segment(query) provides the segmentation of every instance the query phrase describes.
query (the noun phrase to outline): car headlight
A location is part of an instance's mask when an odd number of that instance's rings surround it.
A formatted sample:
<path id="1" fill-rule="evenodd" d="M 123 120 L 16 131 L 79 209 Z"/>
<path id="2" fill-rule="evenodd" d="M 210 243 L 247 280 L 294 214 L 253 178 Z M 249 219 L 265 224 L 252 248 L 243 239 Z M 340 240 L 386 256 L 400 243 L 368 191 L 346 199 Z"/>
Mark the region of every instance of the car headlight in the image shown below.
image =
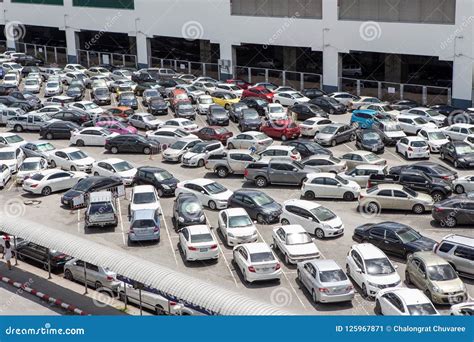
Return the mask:
<path id="1" fill-rule="evenodd" d="M 162 184 L 162 186 L 165 190 L 169 190 L 170 188 L 168 185 Z"/>
<path id="2" fill-rule="evenodd" d="M 200 221 L 204 221 L 205 219 L 205 215 L 201 215 L 200 217 Z"/>
<path id="3" fill-rule="evenodd" d="M 367 282 L 369 286 L 370 286 L 378 288 L 379 286 L 380 285 L 375 283 L 369 282 Z"/>
<path id="4" fill-rule="evenodd" d="M 183 221 L 184 223 L 184 218 L 183 217 L 179 217 L 178 220 L 178 221 L 182 223 Z"/>
<path id="5" fill-rule="evenodd" d="M 441 288 L 437 287 L 439 286 L 434 285 L 432 288 L 433 291 L 439 293 L 443 292 L 442 291 Z"/>
<path id="6" fill-rule="evenodd" d="M 463 158 L 462 158 L 458 160 L 460 161 L 458 162 L 464 163 L 467 161 Z"/>
<path id="7" fill-rule="evenodd" d="M 228 234 L 227 232 L 228 237 L 234 238 L 236 236 L 233 234 L 228 232 Z"/>

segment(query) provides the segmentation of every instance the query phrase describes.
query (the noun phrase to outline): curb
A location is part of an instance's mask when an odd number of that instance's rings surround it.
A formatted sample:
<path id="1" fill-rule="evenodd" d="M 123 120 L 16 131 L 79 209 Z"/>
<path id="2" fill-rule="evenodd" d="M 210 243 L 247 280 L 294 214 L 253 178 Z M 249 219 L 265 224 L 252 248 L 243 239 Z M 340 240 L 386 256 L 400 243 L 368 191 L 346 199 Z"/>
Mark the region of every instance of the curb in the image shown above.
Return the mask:
<path id="1" fill-rule="evenodd" d="M 0 280 L 3 282 L 13 286 L 24 291 L 33 295 L 43 300 L 52 304 L 60 307 L 77 315 L 84 316 L 89 315 L 82 310 L 72 305 L 65 303 L 60 299 L 57 299 L 29 287 L 24 284 L 14 281 L 6 277 L 0 275 Z"/>

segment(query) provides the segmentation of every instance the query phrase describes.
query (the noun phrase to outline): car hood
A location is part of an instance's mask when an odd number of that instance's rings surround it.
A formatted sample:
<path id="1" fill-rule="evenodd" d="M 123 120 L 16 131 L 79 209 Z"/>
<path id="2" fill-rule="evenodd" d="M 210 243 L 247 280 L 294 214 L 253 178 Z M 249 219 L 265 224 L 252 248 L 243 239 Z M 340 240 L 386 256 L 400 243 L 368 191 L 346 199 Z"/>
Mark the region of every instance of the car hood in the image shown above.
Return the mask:
<path id="1" fill-rule="evenodd" d="M 84 158 L 79 160 L 72 161 L 76 164 L 79 165 L 89 165 L 95 162 L 96 161 L 92 158 L 90 157 L 86 157 L 88 158 Z"/>
<path id="2" fill-rule="evenodd" d="M 30 176 L 39 172 L 39 170 L 29 171 L 21 171 L 19 170 L 17 174 L 17 177 L 21 178 L 25 178 Z"/>
<path id="3" fill-rule="evenodd" d="M 150 104 L 150 107 L 156 109 L 162 109 L 167 108 L 167 106 L 166 102 L 162 102 L 164 103 L 154 103 Z"/>
<path id="4" fill-rule="evenodd" d="M 336 217 L 330 220 L 322 222 L 322 223 L 330 226 L 334 228 L 343 226 L 342 225 L 342 219 L 341 221 L 340 217 L 336 216 Z"/>
<path id="5" fill-rule="evenodd" d="M 381 285 L 387 285 L 396 283 L 401 281 L 400 277 L 396 271 L 394 273 L 385 275 L 366 275 L 367 280 L 370 282 Z"/>
<path id="6" fill-rule="evenodd" d="M 434 202 L 434 201 L 431 195 L 423 193 L 418 193 L 418 196 L 413 200 L 418 201 L 429 203 L 433 204 Z"/>
<path id="7" fill-rule="evenodd" d="M 71 189 L 64 193 L 62 197 L 67 200 L 71 200 L 76 197 L 80 196 L 84 194 L 84 192 Z"/>
<path id="8" fill-rule="evenodd" d="M 286 245 L 286 249 L 287 249 L 290 255 L 306 255 L 319 254 L 319 250 L 313 242 L 309 243 L 308 243 L 297 245 Z"/>
<path id="9" fill-rule="evenodd" d="M 334 134 L 318 133 L 316 136 L 317 139 L 327 140 L 328 139 L 332 139 L 334 136 Z"/>
<path id="10" fill-rule="evenodd" d="M 185 151 L 176 149 L 167 148 L 167 149 L 163 151 L 163 155 L 172 156 L 180 155 L 181 154 L 185 153 Z"/>
<path id="11" fill-rule="evenodd" d="M 133 168 L 134 169 L 126 170 L 128 171 L 119 172 L 116 174 L 123 178 L 133 178 L 135 175 L 137 171 L 137 170 Z"/>
<path id="12" fill-rule="evenodd" d="M 432 140 L 428 142 L 429 144 L 437 146 L 442 146 L 450 142 L 450 140 L 446 139 L 441 139 L 439 140 Z"/>
<path id="13" fill-rule="evenodd" d="M 458 278 L 456 278 L 456 279 L 444 281 L 432 281 L 432 284 L 440 288 L 444 292 L 456 292 L 464 290 L 463 285 L 462 287 L 463 282 Z"/>
<path id="14" fill-rule="evenodd" d="M 223 192 L 218 194 L 212 195 L 212 197 L 220 201 L 226 201 L 232 196 L 233 192 L 229 190 L 227 190 Z"/>
<path id="15" fill-rule="evenodd" d="M 281 211 L 282 210 L 282 206 L 276 202 L 272 202 L 274 203 L 271 203 L 260 207 L 264 209 L 264 211 L 269 212 Z"/>
<path id="16" fill-rule="evenodd" d="M 162 181 L 161 180 L 161 184 L 173 186 L 177 185 L 179 182 L 179 180 L 173 177 L 173 178 L 166 179 Z"/>
<path id="17" fill-rule="evenodd" d="M 407 245 L 415 250 L 420 251 L 432 251 L 433 247 L 436 243 L 437 242 L 429 238 L 423 237 L 421 237 L 421 238 L 415 241 L 408 243 L 407 244 Z"/>
<path id="18" fill-rule="evenodd" d="M 94 96 L 98 99 L 104 100 L 102 99 L 110 99 L 110 95 L 96 95 Z"/>
<path id="19" fill-rule="evenodd" d="M 200 153 L 186 152 L 183 156 L 183 158 L 187 159 L 190 158 L 192 159 L 193 158 L 204 156 L 204 153 Z"/>
<path id="20" fill-rule="evenodd" d="M 177 112 L 182 114 L 193 113 L 195 112 L 194 108 L 190 108 L 188 109 L 179 109 Z"/>
<path id="21" fill-rule="evenodd" d="M 458 159 L 463 159 L 467 161 L 468 162 L 474 162 L 474 153 L 470 153 L 470 154 L 463 155 Z"/>
<path id="22" fill-rule="evenodd" d="M 232 228 L 228 229 L 228 232 L 232 233 L 235 237 L 241 237 L 254 235 L 256 232 L 256 228 L 253 226 L 248 226 L 246 227 Z"/>
<path id="23" fill-rule="evenodd" d="M 384 133 L 387 137 L 392 138 L 399 138 L 404 137 L 407 135 L 402 131 L 385 131 Z"/>
<path id="24" fill-rule="evenodd" d="M 261 120 L 259 119 L 244 119 L 241 121 L 245 124 L 250 125 L 257 125 L 261 124 Z"/>

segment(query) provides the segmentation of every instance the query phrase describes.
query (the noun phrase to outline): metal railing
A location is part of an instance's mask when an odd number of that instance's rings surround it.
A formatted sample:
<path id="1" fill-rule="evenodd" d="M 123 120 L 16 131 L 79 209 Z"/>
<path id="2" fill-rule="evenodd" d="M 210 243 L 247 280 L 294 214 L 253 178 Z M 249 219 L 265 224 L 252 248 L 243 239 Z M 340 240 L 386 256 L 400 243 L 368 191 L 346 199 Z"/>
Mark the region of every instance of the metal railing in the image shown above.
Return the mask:
<path id="1" fill-rule="evenodd" d="M 154 57 L 149 57 L 149 63 L 150 67 L 167 68 L 173 69 L 178 72 L 192 74 L 196 76 L 202 76 L 211 77 L 215 79 L 219 79 L 219 65 L 216 63 L 206 63 L 186 61 L 170 59 L 165 59 Z"/>
<path id="2" fill-rule="evenodd" d="M 390 101 L 408 99 L 416 101 L 424 106 L 428 105 L 443 104 L 451 104 L 452 96 L 452 92 L 451 88 L 425 85 L 397 83 L 371 80 L 365 80 L 342 77 L 339 82 L 339 91 L 344 91 L 352 93 L 359 96 L 373 96 L 385 101 Z"/>
<path id="3" fill-rule="evenodd" d="M 17 51 L 22 52 L 40 59 L 44 60 L 45 63 L 50 64 L 63 65 L 67 64 L 67 48 L 65 47 L 50 46 L 46 45 L 34 44 L 28 43 L 16 42 Z"/>
<path id="4" fill-rule="evenodd" d="M 94 51 L 77 49 L 77 55 L 78 63 L 86 67 L 90 67 L 95 65 L 104 64 L 109 64 L 118 66 L 131 67 L 137 67 L 137 56 L 130 54 L 121 54 L 117 53 Z"/>

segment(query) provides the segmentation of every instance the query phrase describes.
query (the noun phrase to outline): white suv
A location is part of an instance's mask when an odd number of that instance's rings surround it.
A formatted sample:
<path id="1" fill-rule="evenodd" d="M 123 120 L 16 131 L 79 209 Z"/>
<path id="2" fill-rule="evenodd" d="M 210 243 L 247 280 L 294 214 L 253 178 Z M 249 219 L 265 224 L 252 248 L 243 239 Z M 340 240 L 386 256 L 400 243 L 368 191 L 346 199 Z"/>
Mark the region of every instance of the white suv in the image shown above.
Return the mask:
<path id="1" fill-rule="evenodd" d="M 218 219 L 218 227 L 223 236 L 225 241 L 228 246 L 233 246 L 244 243 L 256 242 L 258 239 L 258 235 L 256 227 L 254 223 L 249 216 L 245 209 L 241 208 L 231 208 L 219 212 Z"/>

